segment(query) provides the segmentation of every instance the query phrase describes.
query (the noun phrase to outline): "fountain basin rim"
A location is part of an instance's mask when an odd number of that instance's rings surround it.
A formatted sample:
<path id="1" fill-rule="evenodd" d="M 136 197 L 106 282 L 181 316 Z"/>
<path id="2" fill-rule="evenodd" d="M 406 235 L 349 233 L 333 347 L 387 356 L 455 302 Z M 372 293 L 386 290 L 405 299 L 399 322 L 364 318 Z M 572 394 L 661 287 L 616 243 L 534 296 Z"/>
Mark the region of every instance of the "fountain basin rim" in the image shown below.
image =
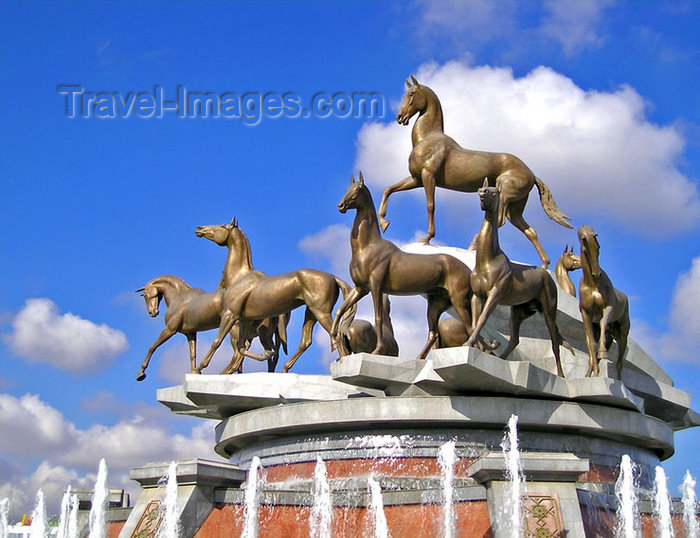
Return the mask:
<path id="1" fill-rule="evenodd" d="M 259 442 L 271 439 L 327 432 L 343 432 L 354 433 L 373 428 L 389 429 L 425 428 L 470 430 L 474 429 L 503 430 L 511 414 L 519 415 L 519 431 L 573 433 L 627 443 L 653 452 L 663 460 L 673 455 L 673 429 L 663 421 L 637 412 L 602 405 L 552 400 L 500 397 L 466 396 L 432 396 L 430 397 L 399 397 L 365 398 L 301 403 L 251 410 L 225 419 L 217 425 L 215 451 L 223 457 L 229 458 L 238 450 Z"/>

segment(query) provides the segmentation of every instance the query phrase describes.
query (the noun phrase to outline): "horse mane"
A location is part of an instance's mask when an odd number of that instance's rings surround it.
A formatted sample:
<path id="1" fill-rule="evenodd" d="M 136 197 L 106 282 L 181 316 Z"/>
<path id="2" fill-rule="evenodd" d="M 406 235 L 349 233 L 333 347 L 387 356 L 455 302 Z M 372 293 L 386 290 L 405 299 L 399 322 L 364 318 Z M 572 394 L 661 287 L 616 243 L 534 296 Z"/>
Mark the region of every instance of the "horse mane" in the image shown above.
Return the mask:
<path id="1" fill-rule="evenodd" d="M 442 131 L 444 132 L 444 116 L 442 108 L 441 103 L 437 95 L 430 87 L 420 84 L 419 87 L 421 92 L 425 94 L 427 98 L 431 99 L 434 103 L 440 116 L 440 120 L 441 124 L 440 126 Z"/>
<path id="2" fill-rule="evenodd" d="M 246 248 L 246 252 L 247 260 L 249 267 L 253 267 L 251 247 L 248 239 L 246 234 L 237 226 L 233 228 L 238 231 Z"/>
<path id="3" fill-rule="evenodd" d="M 168 284 L 179 290 L 186 290 L 191 289 L 191 286 L 185 281 L 181 278 L 173 275 L 162 275 L 153 279 L 147 283 L 146 287 L 155 285 L 161 282 Z"/>

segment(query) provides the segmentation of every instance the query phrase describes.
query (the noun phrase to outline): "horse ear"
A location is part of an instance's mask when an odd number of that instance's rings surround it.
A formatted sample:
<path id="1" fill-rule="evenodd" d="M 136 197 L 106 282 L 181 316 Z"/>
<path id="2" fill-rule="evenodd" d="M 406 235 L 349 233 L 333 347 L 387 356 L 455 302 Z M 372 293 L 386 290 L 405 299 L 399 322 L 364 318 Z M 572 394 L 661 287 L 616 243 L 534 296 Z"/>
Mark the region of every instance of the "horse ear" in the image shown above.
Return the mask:
<path id="1" fill-rule="evenodd" d="M 351 178 L 350 181 L 351 185 L 355 183 L 354 174 L 351 174 Z"/>
<path id="2" fill-rule="evenodd" d="M 136 290 L 135 289 L 135 293 L 141 293 L 145 291 L 145 287 L 141 287 L 143 288 L 140 288 Z"/>
<path id="3" fill-rule="evenodd" d="M 487 188 L 489 185 L 488 181 L 488 177 L 485 177 L 484 180 L 482 188 Z"/>
<path id="4" fill-rule="evenodd" d="M 237 227 L 237 221 L 235 216 L 234 216 L 231 221 L 230 225 L 234 227 Z"/>
<path id="5" fill-rule="evenodd" d="M 411 75 L 411 79 L 413 83 L 415 86 L 419 86 L 419 84 L 417 80 L 414 75 Z"/>
<path id="6" fill-rule="evenodd" d="M 360 170 L 359 175 L 359 182 L 361 186 L 364 186 L 364 178 L 362 173 Z"/>
<path id="7" fill-rule="evenodd" d="M 410 89 L 412 86 L 411 82 L 407 79 L 405 81 L 407 87 Z"/>

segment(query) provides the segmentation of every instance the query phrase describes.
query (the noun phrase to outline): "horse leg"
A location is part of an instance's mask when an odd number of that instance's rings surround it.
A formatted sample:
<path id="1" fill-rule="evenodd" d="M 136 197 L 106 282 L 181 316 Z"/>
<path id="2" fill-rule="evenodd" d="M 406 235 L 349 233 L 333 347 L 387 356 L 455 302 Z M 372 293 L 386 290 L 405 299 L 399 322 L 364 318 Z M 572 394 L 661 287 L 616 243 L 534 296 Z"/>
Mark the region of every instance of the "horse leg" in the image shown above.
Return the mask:
<path id="1" fill-rule="evenodd" d="M 623 318 L 619 323 L 619 332 L 617 340 L 618 346 L 618 357 L 616 367 L 619 381 L 622 381 L 623 358 L 627 348 L 628 338 L 630 327 L 630 321 L 627 311 L 623 317 Z"/>
<path id="2" fill-rule="evenodd" d="M 598 367 L 598 363 L 596 349 L 596 340 L 594 332 L 594 325 L 590 316 L 585 310 L 581 310 L 582 319 L 584 327 L 589 358 L 589 366 L 585 377 L 590 377 L 593 375 L 597 376 L 599 372 Z"/>
<path id="3" fill-rule="evenodd" d="M 430 350 L 434 345 L 438 338 L 438 326 L 440 315 L 446 310 L 450 303 L 449 301 L 438 296 L 428 296 L 427 317 L 429 333 L 427 342 L 417 357 L 418 360 L 424 360 L 427 356 Z"/>
<path id="4" fill-rule="evenodd" d="M 597 351 L 597 359 L 607 359 L 608 355 L 607 349 L 605 345 L 608 337 L 607 332 L 609 329 L 610 318 L 613 312 L 613 306 L 608 305 L 603 308 L 603 313 L 600 322 L 600 332 Z"/>
<path id="5" fill-rule="evenodd" d="M 285 364 L 283 368 L 283 372 L 288 372 L 298 359 L 312 343 L 313 332 L 313 328 L 317 320 L 315 316 L 307 306 L 305 313 L 305 317 L 302 328 L 302 335 L 300 344 L 298 349 L 295 353 Z"/>
<path id="6" fill-rule="evenodd" d="M 137 376 L 137 381 L 142 381 L 146 376 L 145 371 L 155 350 L 161 345 L 173 336 L 177 331 L 166 326 L 162 331 L 155 341 L 151 346 L 148 351 L 145 359 Z"/>
<path id="7" fill-rule="evenodd" d="M 382 294 L 380 282 L 370 282 L 370 286 L 375 314 L 375 322 L 376 344 L 371 354 L 379 354 L 383 341 L 384 319 L 385 312 L 383 306 L 383 294 Z"/>
<path id="8" fill-rule="evenodd" d="M 389 197 L 392 193 L 397 192 L 414 189 L 420 186 L 420 182 L 416 180 L 412 175 L 388 187 L 384 190 L 378 214 L 380 227 L 384 233 L 390 224 L 389 221 L 385 219 Z"/>
<path id="9" fill-rule="evenodd" d="M 533 245 L 541 259 L 541 265 L 545 270 L 549 266 L 550 260 L 540 242 L 537 233 L 534 228 L 529 225 L 524 219 L 523 214 L 527 200 L 527 198 L 512 203 L 508 206 L 502 205 L 504 212 L 507 208 L 507 214 L 508 218 L 513 225 L 522 232 Z M 500 203 L 503 204 L 502 198 Z"/>
<path id="10" fill-rule="evenodd" d="M 476 341 L 488 318 L 498 304 L 498 300 L 501 294 L 500 290 L 496 287 L 493 287 L 490 291 L 478 317 L 478 318 L 472 318 L 472 323 L 476 319 L 476 321 L 472 333 L 464 346 L 473 346 Z M 477 305 L 481 305 L 481 299 L 478 299 L 476 293 L 472 298 L 472 317 L 479 310 L 478 306 L 475 309 L 475 297 Z"/>
<path id="11" fill-rule="evenodd" d="M 428 231 L 426 237 L 421 241 L 427 244 L 435 235 L 435 220 L 434 216 L 435 208 L 435 199 L 436 179 L 433 173 L 424 168 L 422 171 L 422 182 L 425 190 L 428 216 Z"/>
<path id="12" fill-rule="evenodd" d="M 229 333 L 240 316 L 228 308 L 221 316 L 221 323 L 217 334 L 207 354 L 200 364 L 196 369 L 196 373 L 201 373 L 201 370 L 207 367 L 213 356 L 220 346 L 225 336 Z"/>
<path id="13" fill-rule="evenodd" d="M 191 367 L 191 372 L 195 372 L 196 366 L 196 332 L 191 333 L 187 333 L 186 336 L 188 341 L 190 357 Z"/>
<path id="14" fill-rule="evenodd" d="M 501 359 L 506 359 L 519 343 L 519 332 L 522 322 L 533 314 L 533 313 L 526 303 L 519 305 L 515 305 L 511 307 L 510 326 L 510 336 L 508 344 L 506 348 L 500 356 Z"/>
<path id="15" fill-rule="evenodd" d="M 359 301 L 363 297 L 369 293 L 369 289 L 360 288 L 356 286 L 350 292 L 336 312 L 331 328 L 330 335 L 332 341 L 336 341 L 338 338 L 338 328 L 340 321 L 347 311 Z"/>
<path id="16" fill-rule="evenodd" d="M 556 321 L 556 307 L 544 309 L 542 311 L 550 336 L 551 344 L 556 363 L 558 376 L 564 378 L 564 375 L 561 363 L 560 352 L 560 345 L 562 345 L 562 340 Z"/>

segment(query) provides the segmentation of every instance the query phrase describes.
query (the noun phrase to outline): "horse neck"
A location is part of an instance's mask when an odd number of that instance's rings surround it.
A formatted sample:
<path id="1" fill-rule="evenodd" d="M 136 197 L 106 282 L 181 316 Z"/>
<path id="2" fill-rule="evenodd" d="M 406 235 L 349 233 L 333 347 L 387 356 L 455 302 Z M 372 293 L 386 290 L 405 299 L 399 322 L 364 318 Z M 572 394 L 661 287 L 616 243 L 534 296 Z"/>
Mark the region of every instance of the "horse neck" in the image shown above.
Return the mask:
<path id="1" fill-rule="evenodd" d="M 591 263 L 587 254 L 585 254 L 582 249 L 580 258 L 581 262 L 582 274 L 581 280 L 591 286 L 598 287 L 598 282 L 593 278 Z"/>
<path id="2" fill-rule="evenodd" d="M 159 278 L 151 284 L 162 294 L 162 296 L 168 307 L 173 299 L 191 287 L 183 280 L 178 277 L 172 276 L 165 276 Z"/>
<path id="3" fill-rule="evenodd" d="M 441 105 L 436 95 L 428 88 L 423 87 L 421 92 L 425 95 L 427 104 L 425 108 L 419 112 L 419 116 L 413 127 L 412 134 L 412 142 L 414 146 L 429 134 L 436 132 L 444 133 L 443 116 Z"/>
<path id="4" fill-rule="evenodd" d="M 485 216 L 482 226 L 479 233 L 476 260 L 476 265 L 492 259 L 497 255 L 501 253 L 498 237 L 498 228 L 495 209 L 491 210 L 487 210 Z"/>
<path id="5" fill-rule="evenodd" d="M 249 241 L 243 232 L 239 231 L 239 237 L 234 237 L 233 233 L 227 245 L 228 251 L 226 262 L 219 288 L 225 288 L 243 274 L 253 269 L 251 249 Z"/>
<path id="6" fill-rule="evenodd" d="M 356 208 L 356 215 L 353 224 L 351 236 L 351 245 L 353 254 L 372 242 L 382 240 L 374 204 L 371 195 L 367 189 L 364 189 L 365 195 L 364 200 Z"/>
<path id="7" fill-rule="evenodd" d="M 558 282 L 562 282 L 566 281 L 570 284 L 572 288 L 575 288 L 568 269 L 566 267 L 563 262 L 563 258 L 559 260 L 559 261 L 555 267 L 555 273 Z"/>

